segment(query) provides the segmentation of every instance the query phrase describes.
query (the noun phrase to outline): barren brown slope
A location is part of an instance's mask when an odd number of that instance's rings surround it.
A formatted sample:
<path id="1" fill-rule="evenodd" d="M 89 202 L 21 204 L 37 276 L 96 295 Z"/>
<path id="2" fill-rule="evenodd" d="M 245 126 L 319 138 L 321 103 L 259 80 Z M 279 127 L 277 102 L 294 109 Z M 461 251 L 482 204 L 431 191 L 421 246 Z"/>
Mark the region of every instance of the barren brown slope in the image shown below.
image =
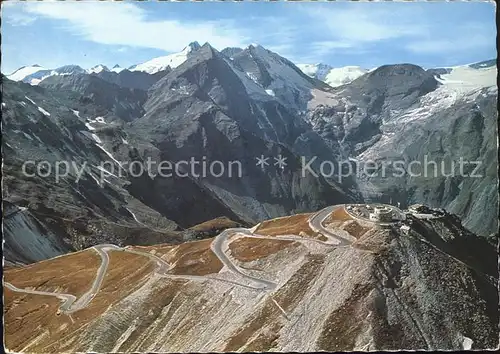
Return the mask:
<path id="1" fill-rule="evenodd" d="M 140 251 L 149 252 L 163 259 L 171 265 L 170 274 L 201 275 L 216 273 L 221 269 L 223 265 L 210 248 L 213 238 L 203 240 L 186 242 L 179 245 L 164 245 L 137 247 L 131 247 L 131 249 L 135 249 Z"/>
<path id="2" fill-rule="evenodd" d="M 78 297 L 87 291 L 93 282 L 101 262 L 100 256 L 92 249 L 87 250 L 32 264 L 27 266 L 11 268 L 5 270 L 4 277 L 5 281 L 10 283 L 19 288 L 29 288 L 35 290 L 73 294 Z"/>
<path id="3" fill-rule="evenodd" d="M 139 247 L 177 264 L 180 270 L 210 271 L 209 276 L 219 278 L 168 279 L 157 275 L 152 271 L 156 264 L 143 256 L 111 251 L 110 269 L 101 291 L 88 308 L 74 313 L 71 317 L 55 314 L 57 307 L 56 299 L 40 296 L 6 293 L 6 342 L 9 349 L 31 352 L 91 351 L 102 352 L 202 352 L 241 351 L 304 351 L 426 349 L 463 349 L 470 339 L 475 349 L 494 348 L 498 340 L 498 300 L 495 280 L 481 274 L 469 258 L 465 263 L 430 244 L 424 227 L 403 235 L 398 228 L 371 228 L 365 232 L 355 225 L 352 231 L 367 250 L 349 246 L 341 248 L 329 247 L 313 242 L 308 245 L 277 247 L 271 253 L 256 244 L 241 241 L 234 246 L 243 255 L 236 263 L 250 275 L 276 283 L 276 288 L 270 292 L 245 287 L 247 280 L 223 267 L 219 271 L 210 265 L 203 268 L 199 256 L 210 251 L 210 239 L 173 246 Z M 456 231 L 460 226 L 441 223 L 439 231 L 444 243 L 459 237 Z M 342 227 L 349 228 L 350 220 L 342 220 Z M 254 248 L 258 257 L 250 256 Z M 35 326 L 21 321 L 23 317 Z M 25 301 L 15 307 L 20 298 Z"/>
<path id="4" fill-rule="evenodd" d="M 220 232 L 225 229 L 232 228 L 241 227 L 241 224 L 230 219 L 226 217 L 221 217 L 217 218 L 195 225 L 189 229 L 200 232 L 204 232 L 210 234 Z"/>
<path id="5" fill-rule="evenodd" d="M 273 236 L 282 235 L 299 235 L 302 233 L 310 237 L 316 237 L 317 235 L 310 228 L 308 222 L 309 217 L 313 215 L 312 213 L 307 213 L 303 214 L 299 214 L 285 217 L 283 217 L 264 221 L 260 223 L 255 233 L 263 235 Z"/>
<path id="6" fill-rule="evenodd" d="M 57 352 L 62 351 L 64 344 L 63 338 L 73 338 L 79 331 L 104 312 L 115 303 L 134 291 L 154 268 L 153 264 L 145 257 L 133 254 L 111 251 L 109 255 L 109 266 L 101 289 L 97 295 L 87 307 L 70 315 L 59 314 L 60 301 L 56 297 L 26 294 L 11 291 L 5 288 L 5 329 L 6 347 L 11 350 L 20 351 L 26 346 L 30 346 L 25 350 L 39 352 L 44 351 Z M 24 268 L 15 270 L 15 278 L 28 279 L 33 275 L 32 268 L 37 269 L 36 281 L 42 284 L 48 280 L 58 284 L 62 281 L 54 276 L 62 270 L 68 270 L 68 274 L 60 279 L 67 279 L 69 284 L 73 284 L 76 293 L 67 292 L 74 295 L 86 292 L 90 287 L 97 269 L 90 269 L 85 282 L 77 286 L 71 278 L 70 270 L 76 266 L 85 267 L 85 263 L 79 263 L 85 255 L 92 254 L 92 249 L 62 257 L 44 261 Z M 13 277 L 10 271 L 5 273 L 6 278 Z M 31 284 L 26 279 L 25 284 Z"/>
<path id="7" fill-rule="evenodd" d="M 230 242 L 229 247 L 231 254 L 236 260 L 244 262 L 249 262 L 272 255 L 293 245 L 297 245 L 299 244 L 292 241 L 276 240 L 262 239 L 246 238 L 242 237 Z"/>

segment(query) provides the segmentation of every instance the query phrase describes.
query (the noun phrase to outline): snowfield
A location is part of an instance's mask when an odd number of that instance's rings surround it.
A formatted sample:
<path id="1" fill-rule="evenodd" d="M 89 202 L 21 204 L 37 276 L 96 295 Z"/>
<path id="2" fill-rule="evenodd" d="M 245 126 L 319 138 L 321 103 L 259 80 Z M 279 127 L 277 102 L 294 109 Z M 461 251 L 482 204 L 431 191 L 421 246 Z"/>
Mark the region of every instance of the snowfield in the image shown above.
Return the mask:
<path id="1" fill-rule="evenodd" d="M 452 67 L 451 73 L 442 75 L 441 74 L 440 78 L 436 77 L 436 80 L 443 84 L 447 89 L 455 92 L 460 96 L 467 95 L 483 88 L 494 86 L 496 87 L 497 69 L 495 66 L 477 69 L 472 68 L 468 66 L 460 66 Z"/>
<path id="2" fill-rule="evenodd" d="M 91 74 L 92 73 L 99 73 L 103 71 L 109 71 L 109 69 L 105 66 L 100 64 L 95 66 L 90 69 L 87 70 L 87 72 Z"/>
<path id="3" fill-rule="evenodd" d="M 154 74 L 161 71 L 166 69 L 168 66 L 172 69 L 177 67 L 183 63 L 187 60 L 191 52 L 199 48 L 199 43 L 191 43 L 180 52 L 160 57 L 154 58 L 141 64 L 136 65 L 128 70 L 133 71 L 142 71 L 150 74 Z"/>
<path id="4" fill-rule="evenodd" d="M 452 71 L 447 74 L 443 74 L 435 79 L 442 84 L 437 89 L 421 97 L 419 102 L 414 109 L 409 110 L 402 114 L 396 111 L 390 121 L 382 126 L 383 134 L 379 141 L 359 155 L 358 158 L 363 159 L 375 159 L 379 156 L 381 152 L 389 150 L 394 146 L 393 139 L 398 136 L 392 132 L 396 129 L 411 129 L 412 123 L 425 120 L 440 111 L 450 107 L 459 101 L 464 101 L 473 102 L 484 89 L 488 88 L 488 94 L 497 94 L 497 85 L 496 80 L 497 74 L 497 70 L 496 66 L 476 69 L 467 65 L 448 68 Z"/>
<path id="5" fill-rule="evenodd" d="M 329 85 L 333 87 L 337 87 L 351 82 L 368 72 L 368 70 L 362 68 L 357 66 L 345 66 L 347 67 L 335 68 L 331 69 L 326 76 L 324 81 Z"/>
<path id="6" fill-rule="evenodd" d="M 317 78 L 322 81 L 333 87 L 340 86 L 349 83 L 368 72 L 369 70 L 362 68 L 358 66 L 348 66 L 335 68 L 325 64 L 317 63 L 319 64 L 297 64 L 297 67 L 305 74 L 311 77 Z"/>
<path id="7" fill-rule="evenodd" d="M 25 77 L 33 74 L 37 72 L 42 70 L 46 70 L 46 69 L 42 67 L 37 65 L 33 65 L 33 66 L 22 67 L 17 70 L 11 74 L 7 76 L 9 80 L 18 81 L 23 80 Z"/>
<path id="8" fill-rule="evenodd" d="M 115 65 L 110 71 L 117 73 L 121 72 L 122 71 L 126 69 L 124 68 L 123 68 L 117 65 Z"/>
<path id="9" fill-rule="evenodd" d="M 311 77 L 317 78 L 318 79 L 324 81 L 324 79 L 333 67 L 330 66 L 325 64 L 318 63 L 316 64 L 297 64 L 296 66 L 305 74 Z"/>

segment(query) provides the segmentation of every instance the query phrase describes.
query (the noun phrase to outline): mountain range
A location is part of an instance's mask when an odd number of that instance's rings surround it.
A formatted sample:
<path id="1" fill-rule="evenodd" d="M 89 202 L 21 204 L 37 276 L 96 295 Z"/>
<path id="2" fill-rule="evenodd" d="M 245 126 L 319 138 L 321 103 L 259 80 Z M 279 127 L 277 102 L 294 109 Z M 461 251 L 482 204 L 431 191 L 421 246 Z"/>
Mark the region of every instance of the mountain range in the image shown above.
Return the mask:
<path id="1" fill-rule="evenodd" d="M 221 215 L 247 226 L 268 218 L 314 210 L 335 203 L 358 201 L 399 203 L 403 207 L 416 202 L 443 208 L 460 216 L 465 226 L 486 237 L 497 230 L 496 66 L 494 61 L 456 67 L 426 69 L 410 64 L 386 65 L 369 71 L 347 70 L 352 76 L 342 85 L 333 87 L 323 80 L 333 70 L 307 70 L 259 45 L 218 51 L 208 44 L 191 43 L 180 53 L 154 59 L 128 69 L 95 67 L 90 72 L 72 64 L 48 72 L 37 67 L 20 69 L 8 77 L 2 76 L 4 91 L 2 104 L 4 167 L 4 200 L 28 209 L 13 216 L 11 238 L 21 229 L 29 229 L 35 239 L 46 229 L 53 236 L 42 241 L 50 243 L 31 254 L 21 254 L 33 240 L 18 240 L 12 247 L 13 261 L 39 260 L 64 250 L 80 249 L 99 240 L 125 242 L 131 237 L 121 230 L 121 223 L 143 226 L 154 218 L 152 240 L 162 237 L 155 224 L 167 227 L 163 237 L 178 242 L 186 237 L 182 230 Z M 105 181 L 98 181 L 101 161 L 109 161 L 120 171 L 119 161 L 178 161 L 192 159 L 214 161 L 240 161 L 244 173 L 240 178 L 205 176 L 163 178 L 146 175 L 135 177 L 128 171 L 119 176 L 107 175 Z M 344 171 L 323 174 L 321 161 L 361 166 L 372 161 L 389 165 L 401 159 L 408 163 L 425 157 L 446 165 L 461 158 L 481 162 L 476 172 L 483 178 L 470 178 L 458 173 L 459 166 L 451 166 L 457 174 L 422 176 L 342 175 Z M 36 175 L 28 177 L 20 172 L 23 162 L 34 158 L 54 163 L 60 159 L 89 167 L 76 183 L 76 171 L 71 171 L 58 182 Z M 256 157 L 269 156 L 271 164 L 265 170 L 256 165 Z M 273 166 L 273 156 L 287 159 L 286 170 Z M 115 230 L 99 237 L 95 222 Z M 310 168 L 318 174 L 304 172 L 304 161 L 311 161 Z M 73 229 L 78 219 L 82 229 L 76 234 Z M 472 173 L 473 165 L 464 172 Z"/>
<path id="2" fill-rule="evenodd" d="M 88 69 L 84 69 L 77 65 L 68 65 L 54 69 L 46 69 L 36 64 L 31 66 L 22 67 L 7 76 L 10 80 L 21 81 L 35 85 L 39 84 L 42 80 L 51 76 L 83 73 L 96 74 L 103 72 L 113 72 L 118 73 L 124 70 L 144 72 L 150 74 L 154 74 L 167 69 L 172 69 L 185 62 L 191 54 L 201 48 L 199 42 L 193 42 L 188 45 L 180 52 L 152 59 L 143 63 L 133 65 L 127 68 L 122 68 L 117 64 L 110 69 L 104 65 L 100 64 Z M 369 71 L 355 66 L 349 66 L 341 68 L 334 68 L 325 64 L 297 64 L 297 67 L 303 71 L 306 75 L 313 77 L 325 82 L 333 87 L 347 83 Z M 222 53 L 230 57 L 235 54 L 244 50 L 240 48 L 225 48 Z"/>
<path id="3" fill-rule="evenodd" d="M 199 43 L 193 42 L 184 48 L 181 52 L 156 58 L 140 64 L 133 65 L 128 68 L 124 68 L 116 63 L 110 70 L 107 66 L 100 64 L 96 65 L 88 69 L 84 69 L 77 65 L 67 65 L 54 69 L 46 69 L 37 64 L 30 66 L 25 66 L 18 69 L 6 77 L 12 80 L 25 82 L 33 85 L 37 85 L 43 80 L 52 76 L 76 74 L 86 73 L 89 74 L 97 74 L 106 72 L 119 73 L 122 71 L 137 72 L 144 72 L 150 74 L 154 74 L 161 71 L 174 68 L 185 61 L 192 51 L 197 51 L 200 47 Z"/>

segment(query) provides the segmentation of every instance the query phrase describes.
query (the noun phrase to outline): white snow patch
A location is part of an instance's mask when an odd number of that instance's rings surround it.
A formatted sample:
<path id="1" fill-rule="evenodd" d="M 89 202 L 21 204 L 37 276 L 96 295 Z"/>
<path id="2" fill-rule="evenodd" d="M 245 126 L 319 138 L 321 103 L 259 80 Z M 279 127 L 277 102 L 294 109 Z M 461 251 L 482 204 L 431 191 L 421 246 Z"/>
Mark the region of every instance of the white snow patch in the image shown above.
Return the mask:
<path id="1" fill-rule="evenodd" d="M 311 77 L 315 77 L 317 78 L 316 74 L 317 74 L 319 67 L 320 64 L 296 64 L 297 67 L 305 74 Z"/>
<path id="2" fill-rule="evenodd" d="M 87 129 L 91 131 L 95 131 L 97 129 L 93 127 L 89 124 L 91 123 L 85 123 L 85 125 L 87 128 Z"/>
<path id="3" fill-rule="evenodd" d="M 28 134 L 24 132 L 22 132 L 27 139 L 32 140 L 34 139 Z"/>
<path id="4" fill-rule="evenodd" d="M 121 138 L 123 144 L 128 144 L 128 141 L 123 138 Z"/>
<path id="5" fill-rule="evenodd" d="M 87 70 L 88 73 L 99 73 L 103 71 L 109 71 L 109 70 L 106 66 L 99 64 L 101 65 L 97 65 Z"/>
<path id="6" fill-rule="evenodd" d="M 29 97 L 25 96 L 25 98 L 31 102 L 32 104 L 36 105 L 36 103 L 31 99 Z"/>
<path id="7" fill-rule="evenodd" d="M 105 174 L 113 176 L 117 178 L 118 178 L 120 177 L 107 170 L 104 167 L 100 166 L 95 166 L 94 164 L 94 168 L 95 167 L 102 172 L 107 173 Z"/>
<path id="8" fill-rule="evenodd" d="M 473 340 L 472 339 L 465 336 L 463 336 L 463 340 L 462 347 L 463 345 L 463 350 L 471 350 L 473 342 Z"/>
<path id="9" fill-rule="evenodd" d="M 80 114 L 78 110 L 72 110 L 72 111 L 76 117 L 77 116 L 79 118 L 80 118 Z"/>
<path id="10" fill-rule="evenodd" d="M 38 110 L 43 114 L 46 116 L 51 116 L 49 115 L 51 114 L 42 108 L 38 106 L 37 105 Z"/>
<path id="11" fill-rule="evenodd" d="M 142 223 L 130 209 L 125 207 L 126 210 L 130 212 L 130 213 L 133 217 L 136 222 L 147 227 L 144 223 Z"/>
<path id="12" fill-rule="evenodd" d="M 250 72 L 246 72 L 246 75 L 254 82 L 258 84 L 258 80 L 256 76 L 252 73 Z"/>
<path id="13" fill-rule="evenodd" d="M 438 81 L 461 96 L 465 95 L 477 90 L 488 87 L 496 86 L 497 70 L 496 66 L 489 67 L 485 68 L 475 69 L 468 66 L 456 66 L 458 67 L 453 67 L 450 73 L 441 75 L 441 79 Z"/>
<path id="14" fill-rule="evenodd" d="M 109 156 L 114 162 L 118 164 L 118 166 L 124 170 L 125 170 L 122 166 L 122 165 L 119 161 L 115 159 L 113 155 L 105 149 L 102 145 L 98 144 L 95 144 Z"/>
<path id="15" fill-rule="evenodd" d="M 60 74 L 55 71 L 51 71 L 51 72 L 45 75 L 40 78 L 31 78 L 33 79 L 29 80 L 29 84 L 33 85 L 34 86 L 38 85 L 39 83 L 49 77 L 53 76 L 57 76 Z M 26 81 L 26 78 L 25 79 Z"/>
<path id="16" fill-rule="evenodd" d="M 368 70 L 362 68 L 357 66 L 345 66 L 347 67 L 334 68 L 329 71 L 324 80 L 329 86 L 335 87 L 343 85 L 351 82 L 368 72 Z"/>
<path id="17" fill-rule="evenodd" d="M 103 117 L 101 116 L 99 116 L 94 119 L 88 119 L 86 120 L 90 123 L 95 123 L 106 124 L 106 122 L 105 122 Z"/>
<path id="18" fill-rule="evenodd" d="M 24 79 L 24 78 L 37 72 L 42 70 L 46 70 L 42 67 L 38 66 L 26 66 L 28 67 L 23 67 L 17 70 L 13 73 L 12 74 L 7 76 L 10 80 L 16 81 L 20 81 Z"/>
<path id="19" fill-rule="evenodd" d="M 40 138 L 40 137 L 33 133 L 32 134 L 42 145 L 43 143 L 43 142 Z"/>
<path id="20" fill-rule="evenodd" d="M 275 95 L 274 91 L 270 89 L 266 89 L 265 92 L 269 95 L 274 97 Z"/>
<path id="21" fill-rule="evenodd" d="M 192 47 L 187 46 L 183 51 L 176 53 L 160 57 L 154 58 L 141 64 L 139 64 L 129 69 L 131 71 L 141 71 L 153 74 L 166 69 L 167 67 L 174 68 L 179 66 L 186 61 L 192 51 Z"/>
<path id="22" fill-rule="evenodd" d="M 93 139 L 99 144 L 103 143 L 102 142 L 102 141 L 96 134 L 92 134 Z"/>
<path id="23" fill-rule="evenodd" d="M 326 76 L 332 68 L 331 66 L 325 64 L 319 63 L 315 64 L 297 64 L 296 66 L 305 74 L 311 77 L 316 78 L 323 81 L 324 80 Z"/>
<path id="24" fill-rule="evenodd" d="M 435 90 L 421 97 L 418 108 L 413 109 L 398 117 L 396 121 L 407 123 L 412 121 L 426 118 L 438 111 L 451 107 L 457 101 L 462 100 L 473 101 L 480 93 L 481 89 L 488 88 L 488 92 L 493 93 L 497 90 L 496 83 L 496 67 L 492 67 L 477 69 L 471 68 L 467 66 L 453 67 L 452 71 L 448 74 L 441 75 L 441 78 L 435 77 L 442 85 Z"/>
<path id="25" fill-rule="evenodd" d="M 362 75 L 369 71 L 358 66 L 349 66 L 334 68 L 328 65 L 319 63 L 317 64 L 297 64 L 297 67 L 305 74 L 323 81 L 333 87 L 340 86 L 351 82 Z"/>
<path id="26" fill-rule="evenodd" d="M 2 107 L 6 107 L 6 103 L 2 102 Z"/>
<path id="27" fill-rule="evenodd" d="M 118 73 L 124 70 L 124 68 L 117 66 L 119 67 L 115 67 L 110 70 L 111 71 L 117 73 Z"/>

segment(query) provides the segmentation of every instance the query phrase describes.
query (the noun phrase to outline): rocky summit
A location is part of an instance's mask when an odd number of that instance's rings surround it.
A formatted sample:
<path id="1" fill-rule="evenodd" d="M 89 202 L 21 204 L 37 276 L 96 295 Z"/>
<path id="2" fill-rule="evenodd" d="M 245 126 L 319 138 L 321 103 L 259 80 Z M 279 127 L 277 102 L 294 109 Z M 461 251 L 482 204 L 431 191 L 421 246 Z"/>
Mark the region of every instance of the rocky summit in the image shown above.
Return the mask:
<path id="1" fill-rule="evenodd" d="M 13 352 L 216 352 L 493 349 L 498 345 L 498 276 L 496 256 L 498 238 L 497 73 L 496 60 L 443 68 L 426 68 L 406 62 L 367 69 L 355 66 L 335 68 L 325 64 L 297 64 L 260 44 L 218 50 L 209 43 L 190 42 L 181 52 L 161 56 L 127 67 L 98 64 L 87 70 L 75 64 L 49 69 L 37 65 L 25 66 L 8 75 L 2 74 L 2 120 L 5 346 Z"/>

